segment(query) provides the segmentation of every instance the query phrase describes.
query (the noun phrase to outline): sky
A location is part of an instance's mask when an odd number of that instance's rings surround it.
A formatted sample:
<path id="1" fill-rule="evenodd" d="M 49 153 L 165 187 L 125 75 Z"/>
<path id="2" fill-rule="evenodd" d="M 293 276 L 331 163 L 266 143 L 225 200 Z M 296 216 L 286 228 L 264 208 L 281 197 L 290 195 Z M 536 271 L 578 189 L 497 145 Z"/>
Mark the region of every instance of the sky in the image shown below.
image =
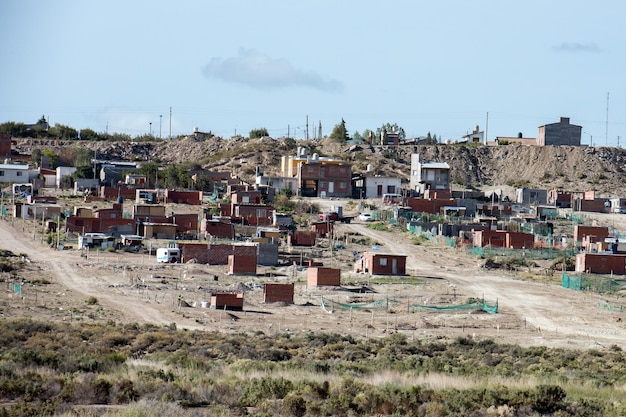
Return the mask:
<path id="1" fill-rule="evenodd" d="M 227 138 L 265 127 L 272 137 L 306 137 L 315 137 L 321 123 L 323 136 L 344 120 L 350 134 L 376 129 L 388 123 L 403 127 L 408 138 L 434 134 L 442 140 L 457 140 L 478 126 L 491 140 L 498 136 L 537 137 L 538 127 L 569 116 L 570 122 L 583 127 L 582 143 L 606 146 L 626 145 L 626 45 L 623 31 L 626 1 L 550 0 L 504 1 L 343 0 L 253 1 L 182 0 L 177 2 L 157 0 L 3 0 L 0 5 L 0 122 L 35 123 L 43 114 L 50 123 L 101 132 L 168 137 L 192 133 L 195 128 Z"/>

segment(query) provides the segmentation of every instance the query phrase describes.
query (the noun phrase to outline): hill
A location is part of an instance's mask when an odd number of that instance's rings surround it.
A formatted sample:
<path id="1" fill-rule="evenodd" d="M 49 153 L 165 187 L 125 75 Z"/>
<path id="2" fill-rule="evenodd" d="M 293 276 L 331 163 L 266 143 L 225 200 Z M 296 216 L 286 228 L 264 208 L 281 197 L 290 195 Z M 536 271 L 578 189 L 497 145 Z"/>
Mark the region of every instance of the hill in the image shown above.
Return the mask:
<path id="1" fill-rule="evenodd" d="M 307 141 L 288 138 L 270 138 L 250 139 L 239 137 L 226 140 L 215 136 L 201 135 L 184 137 L 170 141 L 140 142 L 111 142 L 65 141 L 38 139 L 18 139 L 15 148 L 21 155 L 30 155 L 35 148 L 54 150 L 64 164 L 71 164 L 77 147 L 86 147 L 96 152 L 99 159 L 148 161 L 152 160 L 167 164 L 183 164 L 190 168 L 232 172 L 245 180 L 253 182 L 256 166 L 264 167 L 266 174 L 273 175 L 278 174 L 281 155 L 296 154 L 297 146 L 307 146 L 322 156 L 341 158 L 353 164 L 353 173 L 364 173 L 370 164 L 373 173 L 377 175 L 397 176 L 408 182 L 410 167 L 410 154 L 419 153 L 423 161 L 446 162 L 450 165 L 452 181 L 456 188 L 479 188 L 504 186 L 540 188 L 558 188 L 573 191 L 596 190 L 601 196 L 614 197 L 626 195 L 626 177 L 624 173 L 626 154 L 623 148 L 550 146 L 544 147 L 509 145 L 494 147 L 466 145 L 405 145 L 394 148 L 360 144 L 342 145 L 327 139 L 320 141 Z"/>

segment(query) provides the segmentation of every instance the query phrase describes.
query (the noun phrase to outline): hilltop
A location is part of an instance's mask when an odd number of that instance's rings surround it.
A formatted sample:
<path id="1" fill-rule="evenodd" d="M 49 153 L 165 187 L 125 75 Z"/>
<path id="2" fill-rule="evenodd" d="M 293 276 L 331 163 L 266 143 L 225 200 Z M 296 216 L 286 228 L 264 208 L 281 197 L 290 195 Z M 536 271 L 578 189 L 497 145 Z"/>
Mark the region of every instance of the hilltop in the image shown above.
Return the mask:
<path id="1" fill-rule="evenodd" d="M 62 163 L 71 164 L 73 152 L 78 147 L 86 147 L 97 152 L 98 159 L 148 161 L 159 161 L 163 164 L 183 164 L 190 168 L 231 172 L 247 181 L 254 182 L 255 167 L 261 166 L 269 176 L 278 174 L 281 155 L 296 154 L 297 146 L 306 146 L 321 156 L 340 158 L 352 163 L 354 173 L 364 173 L 369 164 L 374 175 L 398 176 L 408 183 L 410 167 L 410 154 L 419 153 L 423 161 L 446 162 L 451 166 L 451 176 L 454 187 L 478 189 L 503 186 L 541 188 L 558 188 L 574 191 L 596 190 L 602 197 L 626 196 L 626 177 L 623 172 L 626 165 L 626 152 L 623 148 L 556 146 L 537 147 L 512 144 L 495 147 L 467 145 L 407 145 L 396 147 L 381 147 L 363 143 L 342 145 L 327 139 L 320 141 L 295 140 L 290 138 L 268 138 L 250 139 L 239 137 L 224 139 L 209 135 L 183 137 L 169 141 L 139 142 L 116 142 L 64 141 L 40 139 L 18 139 L 15 148 L 21 155 L 29 155 L 35 148 L 55 150 Z"/>

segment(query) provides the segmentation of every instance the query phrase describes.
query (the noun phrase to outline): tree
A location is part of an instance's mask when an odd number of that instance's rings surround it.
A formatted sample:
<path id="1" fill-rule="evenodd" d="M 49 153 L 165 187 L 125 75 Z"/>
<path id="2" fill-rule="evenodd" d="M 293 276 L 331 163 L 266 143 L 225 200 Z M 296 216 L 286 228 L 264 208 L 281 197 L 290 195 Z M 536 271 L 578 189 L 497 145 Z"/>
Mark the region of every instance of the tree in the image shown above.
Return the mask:
<path id="1" fill-rule="evenodd" d="M 49 159 L 51 167 L 56 167 L 59 158 L 55 151 L 52 149 L 44 149 L 42 153 L 42 157 L 45 158 Z"/>
<path id="2" fill-rule="evenodd" d="M 98 140 L 98 135 L 94 130 L 87 128 L 85 129 L 81 129 L 80 132 L 80 139 L 83 140 L 91 140 L 93 141 Z"/>
<path id="3" fill-rule="evenodd" d="M 90 149 L 83 147 L 76 149 L 76 154 L 74 162 L 74 166 L 76 167 L 91 166 L 92 153 Z"/>
<path id="4" fill-rule="evenodd" d="M 158 163 L 150 161 L 148 162 L 142 163 L 138 171 L 140 173 L 145 175 L 147 180 L 148 184 L 152 184 L 155 186 L 157 185 L 156 182 L 157 171 L 159 167 Z"/>
<path id="5" fill-rule="evenodd" d="M 437 137 L 436 135 L 432 136 L 430 132 L 428 132 L 425 141 L 424 139 L 424 144 L 429 145 L 437 144 L 438 142 Z"/>
<path id="6" fill-rule="evenodd" d="M 352 136 L 353 139 L 357 141 L 363 141 L 365 140 L 363 136 L 357 131 L 356 130 Z"/>
<path id="7" fill-rule="evenodd" d="M 89 166 L 80 166 L 82 167 L 77 167 L 76 171 L 74 172 L 73 177 L 75 179 L 89 179 L 94 178 L 94 174 L 93 167 Z"/>
<path id="8" fill-rule="evenodd" d="M 40 166 L 42 156 L 42 152 L 41 149 L 37 148 L 34 148 L 31 155 L 31 161 L 38 166 Z"/>
<path id="9" fill-rule="evenodd" d="M 60 124 L 55 124 L 55 126 L 50 128 L 47 135 L 51 136 L 66 140 L 74 140 L 78 139 L 78 132 L 76 129 Z"/>
<path id="10" fill-rule="evenodd" d="M 9 134 L 14 137 L 25 137 L 26 127 L 24 123 L 8 122 L 0 124 L 0 134 Z"/>
<path id="11" fill-rule="evenodd" d="M 346 124 L 343 118 L 342 117 L 341 123 L 336 125 L 335 126 L 330 136 L 330 138 L 338 142 L 343 143 L 350 139 L 346 126 Z"/>
<path id="12" fill-rule="evenodd" d="M 249 134 L 249 138 L 252 139 L 258 138 L 265 137 L 269 136 L 268 130 L 265 128 L 258 128 L 260 129 L 255 129 L 251 130 Z"/>

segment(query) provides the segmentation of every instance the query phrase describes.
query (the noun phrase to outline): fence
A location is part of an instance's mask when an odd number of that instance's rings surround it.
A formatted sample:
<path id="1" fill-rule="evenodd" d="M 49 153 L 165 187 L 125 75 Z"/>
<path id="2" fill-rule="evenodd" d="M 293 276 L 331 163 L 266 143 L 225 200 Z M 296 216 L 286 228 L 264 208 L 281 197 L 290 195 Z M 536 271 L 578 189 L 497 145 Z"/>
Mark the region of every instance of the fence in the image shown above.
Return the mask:
<path id="1" fill-rule="evenodd" d="M 562 287 L 565 288 L 581 291 L 586 291 L 600 293 L 614 293 L 626 290 L 626 280 L 620 280 L 607 277 L 588 276 L 583 274 L 579 275 L 569 275 L 563 272 L 562 277 Z"/>
<path id="2" fill-rule="evenodd" d="M 555 259 L 559 257 L 565 257 L 574 256 L 579 252 L 575 250 L 561 250 L 544 248 L 542 249 L 514 249 L 504 248 L 482 247 L 477 247 L 473 246 L 471 249 L 473 255 L 481 258 L 498 256 L 511 257 L 522 257 L 526 259 L 545 260 Z"/>
<path id="3" fill-rule="evenodd" d="M 388 298 L 362 303 L 342 303 L 330 300 L 326 298 L 322 297 L 321 304 L 322 308 L 327 312 L 331 313 L 336 310 L 348 310 L 352 311 L 369 310 L 375 310 L 388 311 L 390 307 L 398 307 L 402 305 L 407 305 L 408 311 L 423 310 L 450 311 L 484 311 L 493 314 L 497 314 L 498 310 L 498 300 L 490 307 L 484 299 L 470 299 L 467 303 L 447 305 L 426 305 L 414 303 L 403 303 L 397 300 Z"/>

